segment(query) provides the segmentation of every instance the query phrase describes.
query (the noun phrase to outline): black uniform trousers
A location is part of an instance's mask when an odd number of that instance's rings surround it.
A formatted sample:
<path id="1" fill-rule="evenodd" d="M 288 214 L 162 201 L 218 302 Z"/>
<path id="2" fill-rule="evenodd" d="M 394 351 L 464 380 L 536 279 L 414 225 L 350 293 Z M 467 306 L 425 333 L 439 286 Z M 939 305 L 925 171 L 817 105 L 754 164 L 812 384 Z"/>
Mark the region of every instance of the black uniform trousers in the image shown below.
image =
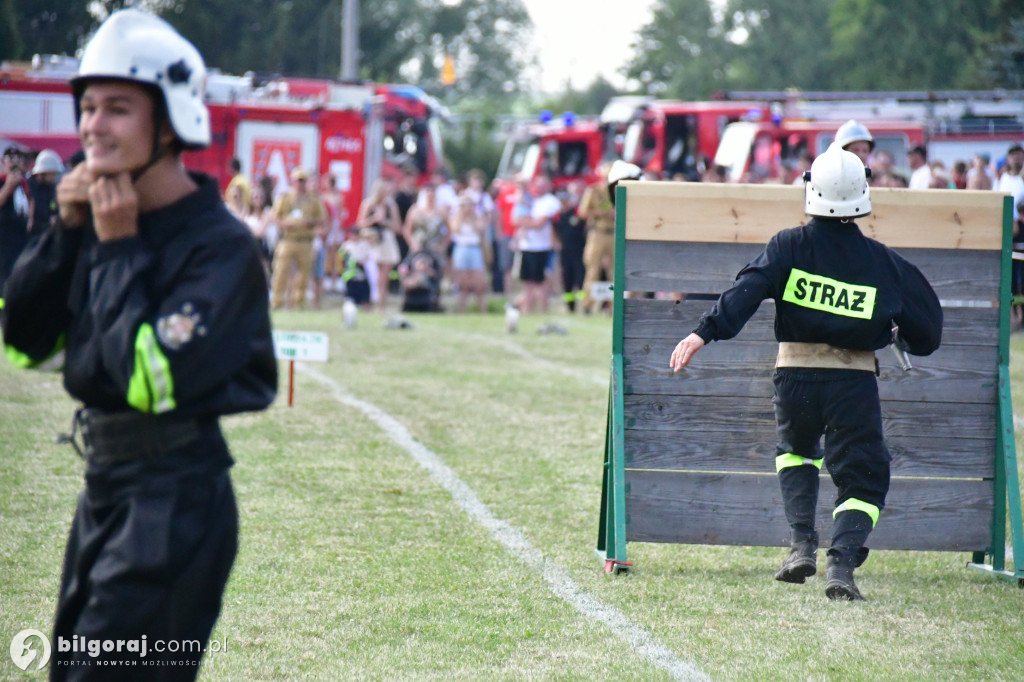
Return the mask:
<path id="1" fill-rule="evenodd" d="M 86 488 L 80 495 L 67 546 L 53 638 L 52 680 L 193 680 L 197 676 L 203 652 L 220 611 L 222 595 L 237 551 L 238 516 L 231 479 L 223 464 L 214 467 L 197 464 L 196 456 L 214 450 L 226 455 L 225 443 L 218 433 L 215 438 L 207 436 L 189 446 L 189 466 L 176 466 L 173 455 L 163 455 L 161 462 L 136 460 L 99 468 L 88 462 Z M 86 648 L 89 640 L 138 640 L 146 636 L 147 656 L 117 650 L 92 656 Z M 59 638 L 77 645 L 78 650 L 60 651 Z M 156 652 L 158 639 L 177 651 Z M 135 660 L 135 665 L 109 664 Z"/>
<path id="2" fill-rule="evenodd" d="M 822 458 L 819 442 L 824 434 L 824 463 L 838 491 L 836 505 L 855 499 L 883 509 L 890 482 L 890 455 L 884 443 L 880 403 L 876 378 L 873 373 L 859 370 L 829 369 L 778 368 L 773 378 L 775 389 L 774 401 L 778 441 L 776 455 L 792 454 L 812 460 Z M 788 521 L 796 539 L 813 531 L 818 491 L 818 469 L 811 464 L 784 468 L 778 473 Z M 854 551 L 861 547 L 872 527 L 869 516 L 864 512 L 854 511 L 837 515 L 832 544 L 842 543 Z"/>

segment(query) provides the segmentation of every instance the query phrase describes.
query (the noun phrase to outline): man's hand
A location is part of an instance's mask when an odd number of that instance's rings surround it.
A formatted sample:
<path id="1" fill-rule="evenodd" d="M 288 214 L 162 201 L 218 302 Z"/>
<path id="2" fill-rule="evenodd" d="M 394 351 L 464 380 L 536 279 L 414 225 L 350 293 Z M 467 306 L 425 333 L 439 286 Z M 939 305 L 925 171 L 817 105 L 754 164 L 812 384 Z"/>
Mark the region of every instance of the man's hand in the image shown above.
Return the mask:
<path id="1" fill-rule="evenodd" d="M 89 202 L 89 188 L 95 179 L 93 175 L 87 168 L 86 163 L 80 163 L 72 170 L 63 176 L 57 187 L 57 199 L 60 218 L 64 227 L 77 229 L 83 225 L 88 217 L 90 209 Z"/>
<path id="2" fill-rule="evenodd" d="M 92 210 L 97 236 L 100 241 L 107 241 L 136 236 L 138 232 L 138 197 L 128 172 L 123 172 L 115 175 L 97 177 L 89 187 L 88 195 Z"/>
<path id="3" fill-rule="evenodd" d="M 15 167 L 7 174 L 4 186 L 7 187 L 16 187 L 21 184 L 25 177 L 24 171 L 20 168 Z"/>
<path id="4" fill-rule="evenodd" d="M 670 359 L 670 366 L 675 373 L 687 366 L 693 357 L 705 344 L 702 338 L 694 333 L 691 334 L 679 342 L 673 352 Z"/>

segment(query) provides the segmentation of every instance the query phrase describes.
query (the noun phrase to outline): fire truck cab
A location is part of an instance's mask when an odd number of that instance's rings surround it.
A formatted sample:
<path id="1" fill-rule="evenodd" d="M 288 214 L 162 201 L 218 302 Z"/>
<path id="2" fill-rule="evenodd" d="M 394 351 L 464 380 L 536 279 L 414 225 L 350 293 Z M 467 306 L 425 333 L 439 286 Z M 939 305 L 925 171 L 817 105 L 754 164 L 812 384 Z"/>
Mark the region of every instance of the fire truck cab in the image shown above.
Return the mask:
<path id="1" fill-rule="evenodd" d="M 521 178 L 532 179 L 542 175 L 548 176 L 556 187 L 562 187 L 573 181 L 582 181 L 588 184 L 598 179 L 597 170 L 604 156 L 605 135 L 599 121 L 579 121 L 572 113 L 567 113 L 557 120 L 553 119 L 548 112 L 543 112 L 540 122 L 526 126 L 514 132 L 506 142 L 496 175 L 499 180 L 506 181 Z"/>
<path id="2" fill-rule="evenodd" d="M 767 114 L 766 104 L 753 101 L 714 101 L 692 102 L 632 98 L 632 110 L 625 117 L 621 113 L 615 118 L 626 121 L 621 153 L 621 158 L 662 179 L 669 179 L 680 174 L 691 180 L 699 179 L 700 173 L 715 155 L 721 135 L 728 124 L 742 120 L 759 119 Z M 631 103 L 612 98 L 601 117 L 611 119 L 613 111 Z"/>

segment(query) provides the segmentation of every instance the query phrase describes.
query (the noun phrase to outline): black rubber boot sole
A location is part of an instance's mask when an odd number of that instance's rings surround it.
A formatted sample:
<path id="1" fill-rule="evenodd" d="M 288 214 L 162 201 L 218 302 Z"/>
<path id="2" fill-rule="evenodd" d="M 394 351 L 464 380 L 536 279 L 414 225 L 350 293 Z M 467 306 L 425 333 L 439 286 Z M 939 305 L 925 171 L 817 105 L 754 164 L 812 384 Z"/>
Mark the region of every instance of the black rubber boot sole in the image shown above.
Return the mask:
<path id="1" fill-rule="evenodd" d="M 788 583 L 797 584 L 804 584 L 806 579 L 816 574 L 816 561 L 808 558 L 802 558 L 794 561 L 785 561 L 775 575 L 775 580 Z"/>
<path id="2" fill-rule="evenodd" d="M 835 601 L 845 600 L 850 601 L 866 601 L 857 588 L 855 584 L 837 579 L 832 579 L 827 582 L 825 591 L 828 598 Z"/>

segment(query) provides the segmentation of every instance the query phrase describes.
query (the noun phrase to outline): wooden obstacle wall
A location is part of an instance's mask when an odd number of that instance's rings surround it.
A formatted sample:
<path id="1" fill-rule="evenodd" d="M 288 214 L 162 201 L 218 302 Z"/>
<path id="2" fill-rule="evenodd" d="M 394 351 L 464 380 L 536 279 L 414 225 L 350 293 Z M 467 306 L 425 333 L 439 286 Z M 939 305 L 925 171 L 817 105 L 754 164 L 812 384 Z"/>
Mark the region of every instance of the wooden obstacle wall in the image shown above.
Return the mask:
<path id="1" fill-rule="evenodd" d="M 616 314 L 600 550 L 623 561 L 625 541 L 787 546 L 789 539 L 774 462 L 775 432 L 771 376 L 778 349 L 773 330 L 774 304 L 768 300 L 735 339 L 708 344 L 681 373 L 673 374 L 667 363 L 673 348 L 778 230 L 805 223 L 801 187 L 667 183 L 624 183 L 618 192 L 619 215 L 616 262 Z M 922 270 L 944 304 L 943 346 L 929 358 L 911 357 L 915 368 L 905 373 L 887 348 L 878 352 L 885 435 L 893 457 L 891 490 L 869 546 L 880 549 L 964 551 L 1002 555 L 1005 497 L 1005 438 L 1000 438 L 1000 368 L 1008 354 L 1007 280 L 1003 273 L 1009 250 L 1004 198 L 994 192 L 872 190 L 873 214 L 856 221 L 864 233 L 892 247 Z M 817 525 L 824 543 L 830 538 L 835 489 L 823 468 Z M 622 292 L 679 292 L 683 301 L 624 296 Z M 1016 491 L 1016 465 L 1011 426 L 1009 442 Z"/>

